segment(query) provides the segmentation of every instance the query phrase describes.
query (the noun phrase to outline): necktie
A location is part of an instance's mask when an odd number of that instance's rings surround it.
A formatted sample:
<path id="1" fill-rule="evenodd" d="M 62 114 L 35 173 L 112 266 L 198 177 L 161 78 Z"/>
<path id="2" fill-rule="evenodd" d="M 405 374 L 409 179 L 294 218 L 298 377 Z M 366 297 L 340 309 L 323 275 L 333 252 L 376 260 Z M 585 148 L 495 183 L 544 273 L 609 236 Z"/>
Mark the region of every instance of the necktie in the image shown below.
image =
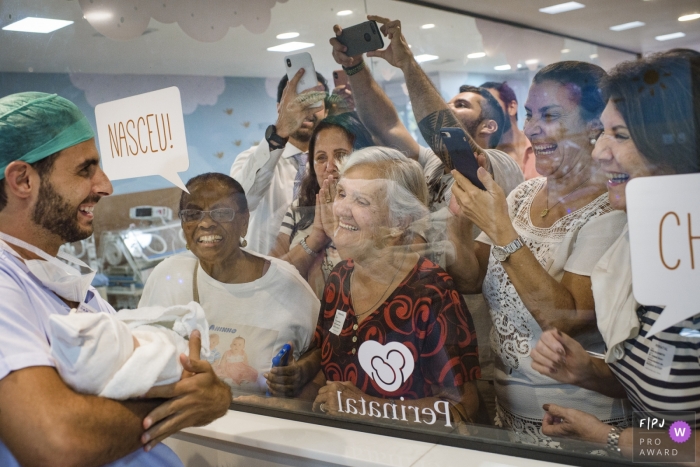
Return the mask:
<path id="1" fill-rule="evenodd" d="M 308 159 L 308 153 L 300 153 L 292 156 L 297 163 L 297 171 L 294 182 L 293 195 L 293 199 L 296 200 L 298 196 L 302 181 L 306 173 L 306 166 Z"/>

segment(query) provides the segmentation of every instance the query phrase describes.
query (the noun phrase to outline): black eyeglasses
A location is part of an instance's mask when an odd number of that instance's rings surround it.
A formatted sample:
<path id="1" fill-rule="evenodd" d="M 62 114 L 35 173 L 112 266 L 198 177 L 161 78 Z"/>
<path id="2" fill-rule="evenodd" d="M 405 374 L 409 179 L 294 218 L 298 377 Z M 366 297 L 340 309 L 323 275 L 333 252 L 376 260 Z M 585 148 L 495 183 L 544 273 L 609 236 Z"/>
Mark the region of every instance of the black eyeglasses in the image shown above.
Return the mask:
<path id="1" fill-rule="evenodd" d="M 192 209 L 184 209 L 179 212 L 179 216 L 182 222 L 188 223 L 201 221 L 204 217 L 208 213 L 212 220 L 216 222 L 231 222 L 235 217 L 236 211 L 231 208 L 221 208 L 209 211 L 205 211 Z"/>

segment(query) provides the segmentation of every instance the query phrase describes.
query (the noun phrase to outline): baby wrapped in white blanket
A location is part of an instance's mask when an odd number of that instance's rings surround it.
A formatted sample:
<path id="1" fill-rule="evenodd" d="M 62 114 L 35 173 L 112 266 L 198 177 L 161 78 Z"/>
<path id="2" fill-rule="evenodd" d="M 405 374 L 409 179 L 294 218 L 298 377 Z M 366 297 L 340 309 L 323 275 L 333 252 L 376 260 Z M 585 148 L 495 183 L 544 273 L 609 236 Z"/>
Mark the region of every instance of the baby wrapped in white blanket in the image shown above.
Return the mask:
<path id="1" fill-rule="evenodd" d="M 176 382 L 180 380 L 183 369 L 178 356 L 189 353 L 188 339 L 193 330 L 199 330 L 201 334 L 201 358 L 209 355 L 209 339 L 208 324 L 201 306 L 193 301 L 187 305 L 166 307 L 148 307 L 131 310 L 122 310 L 114 315 L 103 313 L 74 313 L 67 315 L 52 315 L 49 320 L 51 351 L 58 371 L 65 383 L 79 392 L 119 400 L 123 400 L 143 395 L 152 387 Z"/>

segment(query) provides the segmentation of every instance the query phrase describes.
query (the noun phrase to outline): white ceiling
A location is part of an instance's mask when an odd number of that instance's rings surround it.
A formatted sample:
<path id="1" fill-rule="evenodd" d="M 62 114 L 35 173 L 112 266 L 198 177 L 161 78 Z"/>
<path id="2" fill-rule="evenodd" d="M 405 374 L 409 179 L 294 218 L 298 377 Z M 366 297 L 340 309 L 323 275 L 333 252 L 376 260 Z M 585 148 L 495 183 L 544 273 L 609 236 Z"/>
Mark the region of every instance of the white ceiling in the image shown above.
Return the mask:
<path id="1" fill-rule="evenodd" d="M 541 8 L 564 2 L 568 0 L 432 0 L 427 3 L 517 23 L 590 41 L 638 53 L 665 50 L 669 48 L 684 47 L 700 50 L 700 19 L 686 22 L 679 22 L 678 17 L 691 13 L 700 13 L 700 1 L 696 0 L 578 0 L 585 8 L 554 15 L 538 12 Z M 610 26 L 632 22 L 638 20 L 647 24 L 643 27 L 618 32 L 610 31 Z M 665 42 L 655 41 L 656 36 L 675 32 L 685 32 L 686 38 Z"/>
<path id="2" fill-rule="evenodd" d="M 283 53 L 268 52 L 266 48 L 281 43 L 275 36 L 283 32 L 295 31 L 301 34 L 294 40 L 316 43 L 315 47 L 306 50 L 312 54 L 317 69 L 327 75 L 338 67 L 332 60 L 328 43 L 334 22 L 347 26 L 363 21 L 366 7 L 369 12 L 403 20 L 405 34 L 415 53 L 428 53 L 440 56 L 439 60 L 424 64 L 429 71 L 494 73 L 494 66 L 509 63 L 514 67 L 535 58 L 544 63 L 567 58 L 599 61 L 605 67 L 629 56 L 574 40 L 486 22 L 463 15 L 394 0 L 277 0 L 255 0 L 272 6 L 270 25 L 262 34 L 256 34 L 241 26 L 231 27 L 222 39 L 212 42 L 202 42 L 194 39 L 176 22 L 168 24 L 151 19 L 143 35 L 127 41 L 108 38 L 99 33 L 85 20 L 78 0 L 0 0 L 0 28 L 26 16 L 33 16 L 72 20 L 74 24 L 50 34 L 33 34 L 0 30 L 0 72 L 50 72 L 127 74 L 158 74 L 277 77 L 283 74 Z M 559 2 L 547 0 L 435 0 L 441 5 L 527 25 L 637 52 L 683 47 L 700 48 L 700 20 L 684 23 L 677 22 L 677 16 L 695 11 L 700 12 L 700 0 L 582 0 L 587 8 L 553 16 L 541 13 L 537 9 Z M 233 4 L 254 0 L 202 0 L 188 4 L 213 15 Z M 609 30 L 609 26 L 635 20 L 647 22 L 645 27 L 616 33 Z M 687 38 L 661 43 L 654 40 L 653 36 L 684 30 Z M 136 7 L 148 4 L 156 0 L 94 0 L 103 5 L 118 2 Z M 392 79 L 396 71 L 379 62 L 374 70 L 386 80 Z M 466 54 L 484 50 L 489 54 L 486 58 L 468 60 Z M 340 10 L 353 10 L 353 15 L 340 17 L 335 14 Z M 422 30 L 420 24 L 435 23 L 435 29 Z M 560 49 L 569 49 L 570 53 L 562 54 Z M 93 0 L 80 0 L 85 5 Z M 173 4 L 176 0 L 161 0 Z"/>

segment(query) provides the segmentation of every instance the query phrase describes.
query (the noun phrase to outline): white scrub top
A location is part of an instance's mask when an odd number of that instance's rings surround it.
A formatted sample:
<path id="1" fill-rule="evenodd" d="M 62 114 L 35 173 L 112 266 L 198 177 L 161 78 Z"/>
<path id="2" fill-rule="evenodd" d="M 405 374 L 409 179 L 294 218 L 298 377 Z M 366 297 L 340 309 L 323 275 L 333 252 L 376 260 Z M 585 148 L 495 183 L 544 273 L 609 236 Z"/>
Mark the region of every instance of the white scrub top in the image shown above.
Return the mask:
<path id="1" fill-rule="evenodd" d="M 48 335 L 49 315 L 56 313 L 65 315 L 70 312 L 69 307 L 31 274 L 23 263 L 0 247 L 0 325 L 0 380 L 4 378 L 11 372 L 34 366 L 55 366 L 51 355 Z M 177 456 L 165 445 L 159 444 L 147 454 L 141 449 L 109 465 L 110 466 L 151 467 L 179 467 L 183 465 Z M 115 313 L 114 309 L 91 288 L 86 301 L 89 306 L 98 312 Z M 0 467 L 19 467 L 18 463 L 7 447 L 0 441 Z"/>

